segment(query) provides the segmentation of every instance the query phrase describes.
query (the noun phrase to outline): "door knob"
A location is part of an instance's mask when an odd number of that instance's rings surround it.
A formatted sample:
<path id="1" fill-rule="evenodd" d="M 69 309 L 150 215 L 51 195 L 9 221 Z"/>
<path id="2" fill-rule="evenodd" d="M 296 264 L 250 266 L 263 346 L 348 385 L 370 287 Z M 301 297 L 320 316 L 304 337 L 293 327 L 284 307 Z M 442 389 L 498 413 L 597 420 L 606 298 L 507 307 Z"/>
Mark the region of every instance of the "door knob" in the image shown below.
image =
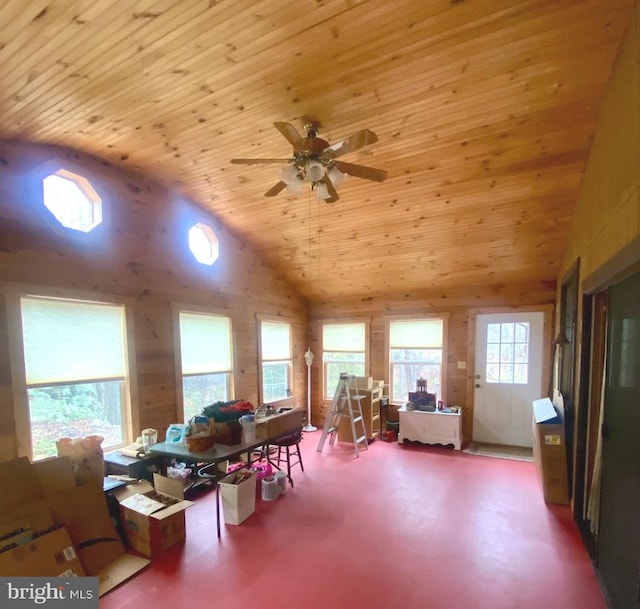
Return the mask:
<path id="1" fill-rule="evenodd" d="M 479 374 L 476 374 L 475 377 L 475 379 L 479 379 L 481 378 Z"/>
<path id="2" fill-rule="evenodd" d="M 475 384 L 475 388 L 479 388 L 482 386 L 479 384 Z"/>

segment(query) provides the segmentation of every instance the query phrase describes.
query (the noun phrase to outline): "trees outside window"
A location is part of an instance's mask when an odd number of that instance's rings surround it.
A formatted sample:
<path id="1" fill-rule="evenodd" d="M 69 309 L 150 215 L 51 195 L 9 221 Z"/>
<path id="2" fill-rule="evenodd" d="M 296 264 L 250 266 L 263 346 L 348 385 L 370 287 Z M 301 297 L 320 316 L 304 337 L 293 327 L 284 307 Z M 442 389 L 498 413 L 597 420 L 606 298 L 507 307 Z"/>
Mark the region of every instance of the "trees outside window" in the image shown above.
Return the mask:
<path id="1" fill-rule="evenodd" d="M 232 374 L 232 339 L 230 318 L 222 315 L 179 311 L 179 321 L 183 414 L 185 423 L 194 415 L 201 413 L 204 407 L 218 401 L 229 401 L 233 395 Z"/>
<path id="2" fill-rule="evenodd" d="M 389 324 L 390 399 L 392 403 L 404 403 L 408 398 L 409 391 L 416 391 L 416 381 L 421 378 L 427 380 L 427 391 L 437 395 L 437 400 L 444 400 L 443 379 L 442 367 L 443 361 L 444 319 L 432 319 L 392 320 Z"/>
<path id="3" fill-rule="evenodd" d="M 341 372 L 358 376 L 364 376 L 366 368 L 366 339 L 367 327 L 366 322 L 343 322 L 341 323 L 324 323 L 322 329 L 323 351 L 323 373 L 324 399 L 332 399 L 339 381 Z"/>
<path id="4" fill-rule="evenodd" d="M 32 459 L 40 459 L 57 454 L 56 441 L 63 437 L 79 438 L 89 435 L 100 435 L 104 437 L 103 448 L 108 449 L 123 445 L 127 439 L 124 410 L 128 397 L 125 316 L 124 307 L 120 305 L 30 296 L 20 298 L 20 304 L 26 387 L 28 399 Z"/>
<path id="5" fill-rule="evenodd" d="M 288 322 L 260 320 L 260 348 L 262 391 L 262 401 L 267 403 L 286 398 L 291 394 L 292 378 L 291 326 Z"/>

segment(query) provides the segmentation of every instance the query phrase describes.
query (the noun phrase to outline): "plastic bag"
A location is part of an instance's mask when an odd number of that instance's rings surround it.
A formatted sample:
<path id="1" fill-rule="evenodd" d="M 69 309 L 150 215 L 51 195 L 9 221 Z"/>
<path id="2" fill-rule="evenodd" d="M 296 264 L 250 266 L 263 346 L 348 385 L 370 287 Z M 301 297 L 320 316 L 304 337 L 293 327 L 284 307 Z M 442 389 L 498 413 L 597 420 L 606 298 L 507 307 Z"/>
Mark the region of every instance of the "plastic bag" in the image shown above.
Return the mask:
<path id="1" fill-rule="evenodd" d="M 98 484 L 102 489 L 105 473 L 105 469 L 103 451 L 101 444 L 104 439 L 102 436 L 93 435 L 82 438 L 62 438 L 56 442 L 58 456 L 70 458 L 76 483 L 79 486 L 86 484 Z"/>

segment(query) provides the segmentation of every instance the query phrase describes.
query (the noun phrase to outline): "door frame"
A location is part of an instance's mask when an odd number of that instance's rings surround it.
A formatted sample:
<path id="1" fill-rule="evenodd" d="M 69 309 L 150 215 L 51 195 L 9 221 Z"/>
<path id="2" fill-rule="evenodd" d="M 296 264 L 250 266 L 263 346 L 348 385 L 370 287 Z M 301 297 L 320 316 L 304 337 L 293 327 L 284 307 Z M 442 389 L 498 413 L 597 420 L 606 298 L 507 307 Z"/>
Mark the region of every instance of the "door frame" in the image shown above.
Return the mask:
<path id="1" fill-rule="evenodd" d="M 578 297 L 584 306 L 579 312 L 577 322 L 580 329 L 580 355 L 576 363 L 579 367 L 578 373 L 579 385 L 575 388 L 576 398 L 575 403 L 576 433 L 573 486 L 571 493 L 574 498 L 572 507 L 573 517 L 577 524 L 586 547 L 592 559 L 597 562 L 598 550 L 597 542 L 585 528 L 585 522 L 581 515 L 586 497 L 583 489 L 577 487 L 584 485 L 587 450 L 584 445 L 587 441 L 588 420 L 591 414 L 590 407 L 591 393 L 590 389 L 593 336 L 593 324 L 592 299 L 598 294 L 623 281 L 640 270 L 640 234 L 627 244 L 612 257 L 582 280 Z M 596 570 L 599 579 L 603 588 L 600 572 Z"/>
<path id="2" fill-rule="evenodd" d="M 469 437 L 464 440 L 469 441 L 473 436 L 474 408 L 474 384 L 476 337 L 476 316 L 480 314 L 497 314 L 543 312 L 542 359 L 542 387 L 546 387 L 546 379 L 550 378 L 552 372 L 551 363 L 551 353 L 553 325 L 553 319 L 556 305 L 550 304 L 541 304 L 539 305 L 523 305 L 500 307 L 472 308 L 467 311 L 468 332 L 466 402 L 468 406 L 466 414 L 469 418 L 469 422 L 465 426 L 469 431 Z"/>
<path id="3" fill-rule="evenodd" d="M 577 406 L 576 402 L 577 388 L 577 381 L 578 343 L 583 338 L 579 336 L 580 304 L 580 258 L 577 258 L 565 273 L 560 283 L 558 316 L 559 320 L 559 335 L 569 342 L 559 346 L 557 355 L 558 361 L 556 387 L 563 397 L 568 484 L 570 500 L 574 495 L 574 432 Z"/>

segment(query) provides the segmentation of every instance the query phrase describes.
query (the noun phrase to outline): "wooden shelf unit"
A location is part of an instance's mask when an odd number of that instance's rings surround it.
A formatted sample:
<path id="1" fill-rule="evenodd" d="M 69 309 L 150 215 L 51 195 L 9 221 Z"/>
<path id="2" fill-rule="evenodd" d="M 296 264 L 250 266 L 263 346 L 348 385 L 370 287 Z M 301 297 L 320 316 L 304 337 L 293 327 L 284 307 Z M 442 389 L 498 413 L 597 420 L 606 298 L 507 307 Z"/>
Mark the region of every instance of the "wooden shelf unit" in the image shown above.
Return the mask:
<path id="1" fill-rule="evenodd" d="M 383 387 L 376 386 L 376 380 L 372 389 L 365 389 L 358 387 L 358 394 L 366 396 L 360 402 L 368 442 L 378 437 L 381 431 L 381 420 L 380 405 L 383 394 Z M 343 418 L 338 429 L 338 441 L 353 442 L 349 420 Z M 352 400 L 354 408 L 357 407 L 357 400 Z"/>

